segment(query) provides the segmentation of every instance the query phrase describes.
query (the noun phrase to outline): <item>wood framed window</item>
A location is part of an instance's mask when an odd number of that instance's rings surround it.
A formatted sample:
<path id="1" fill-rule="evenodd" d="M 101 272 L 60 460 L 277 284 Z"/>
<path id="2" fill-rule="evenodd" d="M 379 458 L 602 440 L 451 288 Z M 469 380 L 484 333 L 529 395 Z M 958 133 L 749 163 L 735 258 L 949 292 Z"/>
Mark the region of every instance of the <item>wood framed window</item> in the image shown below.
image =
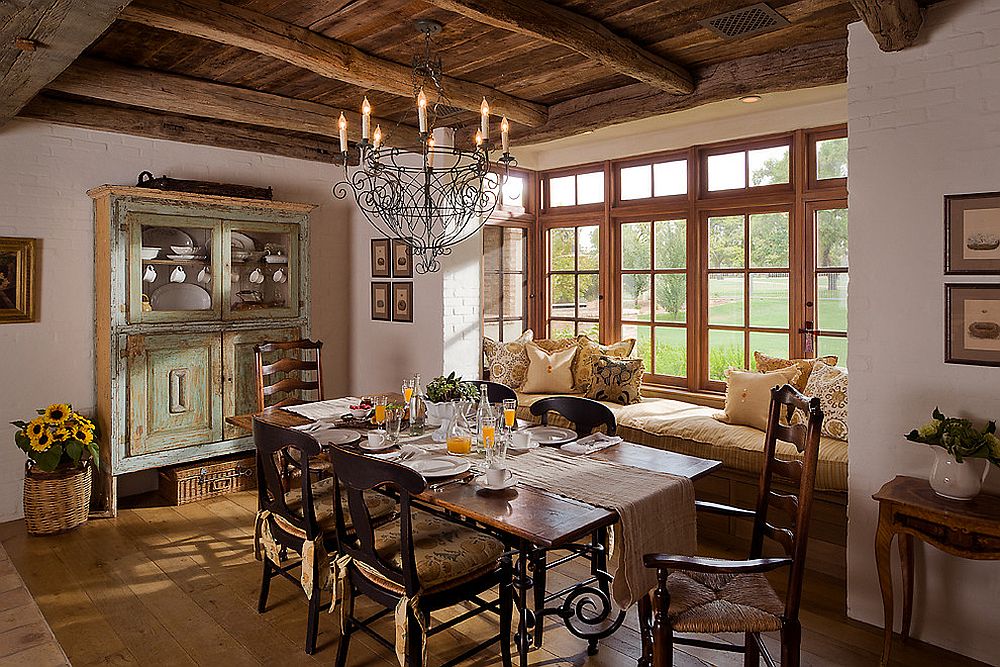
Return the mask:
<path id="1" fill-rule="evenodd" d="M 524 227 L 493 224 L 487 224 L 483 229 L 482 307 L 482 334 L 497 341 L 514 340 L 527 328 L 528 302 L 528 229 Z"/>
<path id="2" fill-rule="evenodd" d="M 586 334 L 596 341 L 600 336 L 601 288 L 601 226 L 595 221 L 591 223 L 578 223 L 546 227 L 543 232 L 546 251 L 545 277 L 546 289 L 546 329 L 550 338 L 565 338 Z"/>
<path id="3" fill-rule="evenodd" d="M 847 366 L 847 300 L 849 284 L 848 264 L 848 217 L 847 200 L 831 200 L 810 203 L 807 207 L 809 223 L 807 227 L 808 266 L 806 291 L 807 295 L 807 319 L 803 330 L 807 354 L 824 355 L 837 355 L 841 366 Z"/>
<path id="4" fill-rule="evenodd" d="M 778 137 L 727 144 L 705 148 L 700 151 L 699 166 L 700 186 L 699 197 L 703 199 L 725 196 L 742 195 L 762 195 L 789 192 L 793 190 L 794 160 L 791 135 L 783 135 Z"/>
<path id="5" fill-rule="evenodd" d="M 846 128 L 838 127 L 837 128 L 812 131 L 807 134 L 807 169 L 808 189 L 813 190 L 820 188 L 846 188 L 848 173 L 848 141 Z"/>
<path id="6" fill-rule="evenodd" d="M 689 172 L 688 151 L 677 154 L 661 156 L 654 160 L 646 158 L 621 162 L 615 164 L 614 203 L 619 206 L 651 200 L 662 202 L 675 201 L 683 201 L 687 199 L 690 177 Z"/>
<path id="7" fill-rule="evenodd" d="M 549 172 L 543 175 L 542 180 L 543 199 L 541 208 L 543 212 L 574 212 L 603 210 L 605 201 L 605 169 L 603 164 L 595 164 L 572 169 Z"/>

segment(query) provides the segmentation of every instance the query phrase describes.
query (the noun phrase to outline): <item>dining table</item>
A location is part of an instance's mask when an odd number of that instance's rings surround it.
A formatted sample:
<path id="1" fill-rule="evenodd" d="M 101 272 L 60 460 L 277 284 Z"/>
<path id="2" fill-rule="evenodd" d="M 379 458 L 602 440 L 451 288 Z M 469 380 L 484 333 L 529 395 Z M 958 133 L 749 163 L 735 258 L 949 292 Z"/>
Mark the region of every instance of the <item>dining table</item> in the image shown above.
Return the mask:
<path id="1" fill-rule="evenodd" d="M 609 591 L 613 577 L 608 571 L 608 532 L 619 519 L 616 511 L 521 483 L 502 492 L 481 493 L 477 486 L 464 479 L 450 484 L 432 484 L 414 499 L 427 509 L 493 534 L 504 542 L 512 552 L 515 560 L 515 597 L 519 618 L 515 642 L 521 667 L 527 667 L 529 649 L 541 646 L 544 618 L 551 615 L 558 617 L 572 634 L 587 641 L 589 654 L 597 653 L 599 641 L 617 631 L 625 620 L 625 610 L 614 608 Z M 698 479 L 721 467 L 720 461 L 686 455 L 623 441 L 616 445 L 587 454 L 588 458 L 652 472 Z M 551 569 L 581 555 L 590 560 L 591 576 L 556 592 L 533 591 L 535 568 Z M 287 409 L 271 407 L 257 413 L 232 416 L 225 421 L 251 432 L 254 419 L 285 428 L 302 428 L 315 421 Z M 552 550 L 566 550 L 568 555 L 548 563 L 538 557 Z M 337 425 L 358 430 L 369 428 L 365 422 L 334 420 Z M 648 632 L 648 610 L 640 609 L 641 632 Z M 515 428 L 528 428 L 533 424 L 518 419 Z M 401 441 L 413 441 L 404 432 Z M 649 656 L 643 656 L 642 664 L 648 664 Z M 429 432 L 420 441 L 430 441 Z"/>

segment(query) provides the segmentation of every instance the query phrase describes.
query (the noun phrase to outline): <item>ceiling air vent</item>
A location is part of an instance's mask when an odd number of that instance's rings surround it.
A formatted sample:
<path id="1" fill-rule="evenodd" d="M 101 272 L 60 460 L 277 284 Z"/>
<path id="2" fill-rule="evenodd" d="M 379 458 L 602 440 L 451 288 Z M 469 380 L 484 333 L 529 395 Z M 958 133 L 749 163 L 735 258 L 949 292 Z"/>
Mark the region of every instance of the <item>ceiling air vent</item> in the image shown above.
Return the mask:
<path id="1" fill-rule="evenodd" d="M 765 3 L 759 3 L 740 9 L 722 14 L 699 21 L 701 25 L 711 30 L 718 35 L 726 39 L 744 38 L 773 30 L 789 25 L 790 22 Z"/>

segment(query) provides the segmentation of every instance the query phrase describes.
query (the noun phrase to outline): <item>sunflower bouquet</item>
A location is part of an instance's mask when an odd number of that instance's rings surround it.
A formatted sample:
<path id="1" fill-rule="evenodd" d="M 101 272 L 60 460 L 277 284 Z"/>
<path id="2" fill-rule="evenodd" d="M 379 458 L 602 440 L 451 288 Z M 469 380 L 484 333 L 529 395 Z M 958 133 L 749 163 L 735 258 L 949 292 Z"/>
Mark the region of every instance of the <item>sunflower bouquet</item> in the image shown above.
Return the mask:
<path id="1" fill-rule="evenodd" d="M 92 460 L 95 466 L 99 465 L 99 446 L 97 440 L 97 428 L 92 421 L 72 409 L 71 405 L 63 403 L 55 403 L 42 410 L 37 410 L 38 416 L 29 421 L 15 421 L 10 423 L 19 429 L 15 434 L 15 443 L 41 471 L 50 472 L 62 469 L 82 467 L 88 460 Z"/>

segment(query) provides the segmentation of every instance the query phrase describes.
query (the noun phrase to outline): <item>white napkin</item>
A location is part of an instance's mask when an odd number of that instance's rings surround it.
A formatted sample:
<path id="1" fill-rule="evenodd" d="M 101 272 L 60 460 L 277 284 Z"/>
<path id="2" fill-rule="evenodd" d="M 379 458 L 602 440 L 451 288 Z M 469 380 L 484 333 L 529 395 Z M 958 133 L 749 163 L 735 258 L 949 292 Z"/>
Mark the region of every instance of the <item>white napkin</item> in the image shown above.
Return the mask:
<path id="1" fill-rule="evenodd" d="M 326 418 L 339 418 L 351 411 L 349 406 L 359 404 L 361 399 L 357 397 L 349 397 L 340 398 L 285 407 L 284 409 L 312 420 L 316 420 Z"/>
<path id="2" fill-rule="evenodd" d="M 587 455 L 614 446 L 624 441 L 620 436 L 611 436 L 601 433 L 595 433 L 572 442 L 562 445 L 560 449 L 569 453 Z"/>

